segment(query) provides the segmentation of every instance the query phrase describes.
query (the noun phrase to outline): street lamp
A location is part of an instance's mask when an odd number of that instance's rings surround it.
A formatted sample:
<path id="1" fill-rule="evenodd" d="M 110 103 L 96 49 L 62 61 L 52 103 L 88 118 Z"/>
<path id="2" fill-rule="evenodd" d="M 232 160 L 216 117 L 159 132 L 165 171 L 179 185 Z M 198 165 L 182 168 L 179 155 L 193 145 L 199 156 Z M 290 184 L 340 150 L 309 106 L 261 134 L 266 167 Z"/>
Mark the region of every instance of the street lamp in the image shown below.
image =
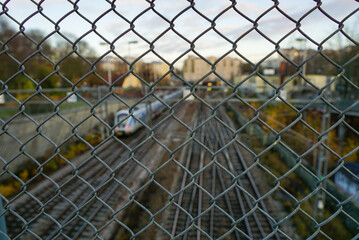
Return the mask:
<path id="1" fill-rule="evenodd" d="M 106 63 L 107 63 L 107 67 L 108 81 L 111 85 L 112 83 L 112 75 L 110 63 L 111 63 L 109 57 L 105 57 L 108 58 L 103 61 Z M 108 121 L 109 117 L 108 110 L 107 99 L 104 99 L 105 107 L 105 112 L 106 116 L 104 118 L 103 109 L 103 104 L 100 105 L 100 115 L 103 119 L 107 119 Z M 102 95 L 101 97 L 102 91 L 102 86 L 99 86 L 98 89 L 98 101 L 99 103 L 102 99 Z M 101 137 L 103 141 L 105 138 L 105 130 L 103 124 L 101 124 Z M 100 44 L 101 46 L 105 46 L 108 44 L 105 42 L 101 42 Z M 109 133 L 109 129 L 107 128 L 106 128 L 106 134 L 108 137 Z"/>
<path id="2" fill-rule="evenodd" d="M 131 56 L 131 46 L 130 48 L 131 44 L 136 44 L 139 42 L 135 40 L 133 41 L 129 41 L 128 44 L 128 49 L 129 59 Z"/>
<path id="3" fill-rule="evenodd" d="M 146 123 L 150 125 L 151 125 L 151 118 L 152 120 L 151 113 L 151 106 L 149 98 L 147 96 L 146 106 L 146 110 L 148 117 L 149 115 L 148 119 L 146 116 Z M 131 57 L 131 44 L 136 44 L 139 42 L 136 40 L 132 40 L 134 41 L 128 41 L 128 60 L 131 61 L 130 59 Z M 147 90 L 144 83 L 141 80 L 142 90 L 144 95 L 148 94 L 147 93 Z"/>

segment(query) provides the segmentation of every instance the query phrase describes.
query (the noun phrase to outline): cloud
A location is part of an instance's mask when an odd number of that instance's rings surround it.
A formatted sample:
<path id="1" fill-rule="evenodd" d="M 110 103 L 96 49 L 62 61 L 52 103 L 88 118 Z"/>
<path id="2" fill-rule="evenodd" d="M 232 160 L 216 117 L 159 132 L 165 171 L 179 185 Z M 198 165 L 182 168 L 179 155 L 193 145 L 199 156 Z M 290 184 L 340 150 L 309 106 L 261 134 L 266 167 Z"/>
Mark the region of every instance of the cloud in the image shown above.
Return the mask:
<path id="1" fill-rule="evenodd" d="M 150 6 L 150 3 L 144 0 L 133 0 L 129 1 L 125 0 L 118 0 L 120 1 L 116 1 L 115 4 L 117 8 L 127 7 L 131 7 L 136 6 L 146 7 Z"/>
<path id="2" fill-rule="evenodd" d="M 216 21 L 216 29 L 231 39 L 235 40 L 254 25 L 242 17 L 233 9 L 229 9 L 229 11 L 220 16 Z M 260 19 L 258 29 L 262 31 L 272 39 L 278 40 L 292 29 L 296 28 L 294 24 L 274 8 L 269 14 Z M 209 27 L 212 24 L 190 9 L 175 20 L 175 29 L 191 41 Z M 151 9 L 135 21 L 135 30 L 151 41 L 168 28 L 169 24 L 158 16 Z M 320 11 L 316 10 L 303 20 L 302 29 L 319 41 L 334 31 L 338 26 L 328 19 L 323 23 L 319 22 L 326 18 Z M 100 33 L 110 40 L 115 38 L 131 26 L 123 20 L 117 19 L 114 12 L 104 17 L 96 24 Z M 165 54 L 173 56 L 189 49 L 189 44 L 173 33 L 168 34 L 156 43 L 154 47 Z M 339 5 L 337 0 L 325 0 L 322 5 L 323 9 L 338 20 L 342 20 L 345 16 L 358 7 L 358 3 L 352 0 L 341 0 Z M 143 11 L 150 7 L 150 3 L 144 0 L 119 0 L 115 2 L 117 11 L 131 21 Z M 273 5 L 273 1 L 263 0 L 252 1 L 246 0 L 237 0 L 236 8 L 244 14 L 254 20 L 266 10 Z M 170 20 L 192 3 L 183 0 L 156 0 L 154 9 Z M 313 0 L 281 1 L 279 7 L 294 19 L 300 19 L 305 13 L 316 5 Z M 210 19 L 216 18 L 225 9 L 233 3 L 229 1 L 207 0 L 195 2 L 195 8 Z M 220 54 L 228 43 L 215 34 L 211 32 L 196 42 L 196 48 L 209 53 Z M 47 0 L 42 5 L 47 16 L 60 17 L 73 8 L 71 3 L 61 0 Z M 79 1 L 80 12 L 93 21 L 110 8 L 110 4 L 104 0 L 101 5 L 95 5 L 89 1 Z M 14 16 L 24 18 L 36 10 L 36 4 L 31 3 L 27 0 L 17 0 L 7 4 Z M 265 40 L 257 34 L 251 33 L 243 41 L 248 48 L 242 50 L 248 54 L 259 55 L 259 51 L 267 52 L 261 45 Z M 63 21 L 62 29 L 69 31 L 78 36 L 82 29 L 88 28 L 87 24 L 79 22 L 77 27 L 68 21 Z M 129 33 L 116 42 L 116 48 L 127 53 L 127 41 L 137 39 L 134 33 Z M 139 52 L 148 50 L 149 45 L 141 40 L 136 46 Z M 353 17 L 344 24 L 351 26 L 354 22 Z M 25 3 L 32 7 L 27 8 Z M 76 19 L 74 16 L 68 19 Z M 299 36 L 299 32 L 293 35 Z"/>

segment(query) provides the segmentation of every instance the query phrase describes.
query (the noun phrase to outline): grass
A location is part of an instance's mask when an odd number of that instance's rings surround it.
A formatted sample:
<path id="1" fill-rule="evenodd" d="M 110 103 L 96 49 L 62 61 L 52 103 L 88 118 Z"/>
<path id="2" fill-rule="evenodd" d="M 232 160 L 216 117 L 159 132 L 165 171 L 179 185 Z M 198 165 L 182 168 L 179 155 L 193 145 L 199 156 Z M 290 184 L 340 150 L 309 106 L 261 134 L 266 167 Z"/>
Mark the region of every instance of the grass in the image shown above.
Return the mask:
<path id="1" fill-rule="evenodd" d="M 64 103 L 59 106 L 60 110 L 64 110 L 76 108 L 87 106 L 90 106 L 84 102 L 80 101 L 82 102 L 66 103 Z"/>
<path id="2" fill-rule="evenodd" d="M 31 115 L 44 113 L 49 112 L 53 112 L 54 108 L 52 104 L 34 104 L 32 105 L 25 105 L 25 111 L 27 114 L 31 114 Z M 2 120 L 6 120 L 10 118 L 14 115 L 19 112 L 19 107 L 9 106 L 5 106 L 7 107 L 0 107 L 0 119 Z M 84 102 L 80 102 L 68 103 L 66 102 L 59 105 L 59 109 L 62 110 L 74 109 L 82 107 L 89 106 Z"/>
<path id="3" fill-rule="evenodd" d="M 1 107 L 0 110 L 0 119 L 3 120 L 9 119 L 9 118 L 18 112 L 18 109 L 13 107 L 9 108 L 5 108 Z"/>

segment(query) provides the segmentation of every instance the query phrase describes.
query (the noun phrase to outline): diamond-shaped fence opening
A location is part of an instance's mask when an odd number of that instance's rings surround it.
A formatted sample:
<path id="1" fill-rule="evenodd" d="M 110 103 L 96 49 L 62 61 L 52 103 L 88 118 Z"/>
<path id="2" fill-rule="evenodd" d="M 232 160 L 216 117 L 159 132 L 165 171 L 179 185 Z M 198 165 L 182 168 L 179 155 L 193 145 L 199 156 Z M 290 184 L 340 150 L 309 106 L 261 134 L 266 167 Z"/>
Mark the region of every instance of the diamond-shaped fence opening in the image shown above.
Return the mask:
<path id="1" fill-rule="evenodd" d="M 196 1 L 106 1 L 20 1 L 0 1 L 0 239 L 353 239 L 357 238 L 359 226 L 359 51 L 357 24 L 359 7 L 357 1 L 282 1 L 268 1 L 261 3 L 231 0 L 224 3 L 211 3 Z"/>

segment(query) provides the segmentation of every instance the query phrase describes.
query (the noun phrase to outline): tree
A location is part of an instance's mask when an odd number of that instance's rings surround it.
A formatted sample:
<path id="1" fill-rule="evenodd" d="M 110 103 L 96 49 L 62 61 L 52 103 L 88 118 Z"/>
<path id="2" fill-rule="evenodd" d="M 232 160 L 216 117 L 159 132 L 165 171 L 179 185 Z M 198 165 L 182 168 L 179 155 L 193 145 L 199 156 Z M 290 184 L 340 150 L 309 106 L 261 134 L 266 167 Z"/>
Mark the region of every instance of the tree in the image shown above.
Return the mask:
<path id="1" fill-rule="evenodd" d="M 38 83 L 44 88 L 51 88 L 63 86 L 68 87 L 82 77 L 91 70 L 90 65 L 83 59 L 74 52 L 73 45 L 64 41 L 58 41 L 53 45 L 46 41 L 42 42 L 44 38 L 44 34 L 38 30 L 32 30 L 21 33 L 12 39 L 18 32 L 11 27 L 5 20 L 0 20 L 0 42 L 2 49 L 8 49 L 0 55 L 0 80 L 6 83 L 7 87 L 11 89 L 23 89 L 34 88 Z M 95 57 L 95 52 L 85 41 L 81 41 L 76 45 L 77 53 L 84 57 Z M 51 59 L 53 62 L 58 63 L 60 68 L 59 72 L 71 82 L 67 83 L 59 74 L 54 74 L 55 70 L 55 65 L 46 59 L 46 57 Z M 76 36 L 70 34 L 70 38 L 77 39 Z"/>

